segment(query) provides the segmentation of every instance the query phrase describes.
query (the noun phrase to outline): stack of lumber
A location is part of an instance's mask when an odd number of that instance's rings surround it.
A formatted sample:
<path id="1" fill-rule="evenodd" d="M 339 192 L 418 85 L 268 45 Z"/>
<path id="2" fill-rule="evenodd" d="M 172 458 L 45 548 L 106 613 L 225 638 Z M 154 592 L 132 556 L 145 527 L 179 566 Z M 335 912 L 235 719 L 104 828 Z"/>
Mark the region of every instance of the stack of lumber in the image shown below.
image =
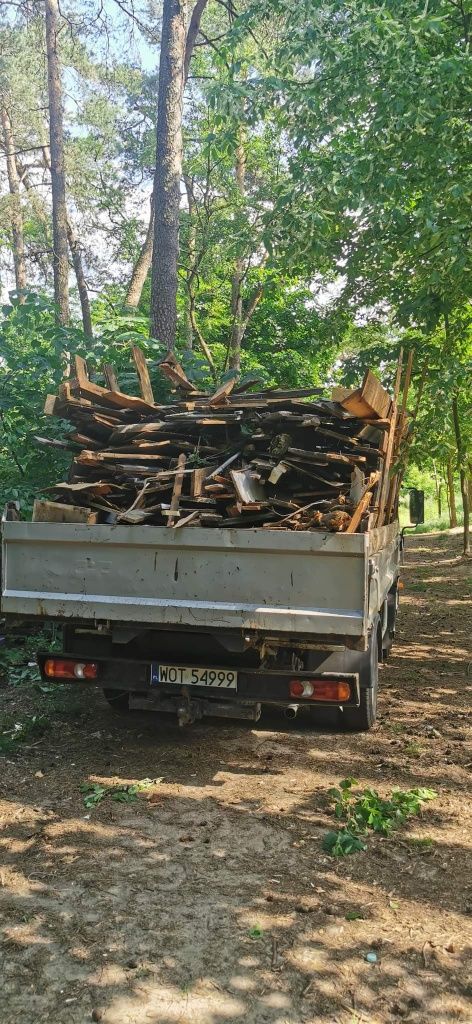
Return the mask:
<path id="1" fill-rule="evenodd" d="M 112 366 L 104 367 L 105 387 L 91 381 L 84 359 L 75 358 L 75 376 L 60 387 L 58 396 L 47 396 L 45 412 L 73 425 L 61 441 L 37 438 L 37 442 L 73 450 L 73 459 L 68 479 L 42 491 L 33 511 L 34 520 L 66 522 L 218 527 L 260 527 L 278 529 L 359 532 L 390 521 L 395 512 L 395 495 L 389 471 L 399 437 L 397 406 L 370 370 L 359 389 L 324 398 L 320 389 L 248 391 L 230 379 L 211 395 L 197 391 L 172 353 L 158 366 L 174 390 L 169 404 L 155 404 L 147 365 L 140 348 L 132 350 L 140 391 L 139 398 L 121 392 Z"/>

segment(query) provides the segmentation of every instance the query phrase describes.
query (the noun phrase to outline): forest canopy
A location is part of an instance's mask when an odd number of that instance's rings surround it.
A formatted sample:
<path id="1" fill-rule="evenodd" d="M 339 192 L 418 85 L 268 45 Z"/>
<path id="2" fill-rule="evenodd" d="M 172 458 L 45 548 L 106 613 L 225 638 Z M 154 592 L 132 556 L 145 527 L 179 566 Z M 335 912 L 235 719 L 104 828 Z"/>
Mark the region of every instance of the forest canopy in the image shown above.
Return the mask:
<path id="1" fill-rule="evenodd" d="M 3 302 L 0 323 L 0 471 L 3 501 L 16 497 L 26 503 L 57 474 L 63 455 L 38 447 L 44 396 L 58 387 L 74 354 L 84 355 L 99 384 L 104 362 L 115 364 L 123 390 L 134 388 L 129 353 L 131 343 L 142 347 L 152 372 L 167 349 L 175 349 L 188 375 L 201 386 L 220 381 L 228 374 L 252 375 L 266 386 L 351 385 L 369 365 L 391 387 L 400 348 L 414 351 L 411 406 L 419 405 L 408 479 L 447 501 L 450 525 L 456 525 L 462 507 L 467 552 L 471 474 L 470 370 L 472 346 L 471 163 L 472 105 L 472 6 L 468 0 L 311 0 L 299 5 L 280 0 L 158 0 L 73 0 L 20 0 L 2 3 L 0 14 L 0 278 Z"/>

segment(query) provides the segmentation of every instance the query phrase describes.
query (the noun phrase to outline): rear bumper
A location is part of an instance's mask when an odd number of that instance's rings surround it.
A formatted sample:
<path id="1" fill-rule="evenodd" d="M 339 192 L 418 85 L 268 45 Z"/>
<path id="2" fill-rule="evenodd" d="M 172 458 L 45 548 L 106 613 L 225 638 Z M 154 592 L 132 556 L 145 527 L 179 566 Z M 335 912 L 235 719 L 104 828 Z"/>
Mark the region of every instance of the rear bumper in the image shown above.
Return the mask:
<path id="1" fill-rule="evenodd" d="M 238 690 L 223 691 L 217 687 L 172 685 L 160 683 L 151 685 L 151 661 L 143 661 L 123 659 L 92 659 L 98 668 L 97 677 L 92 680 L 51 678 L 44 673 L 45 661 L 58 655 L 42 652 L 38 655 L 38 662 L 43 680 L 49 683 L 68 684 L 72 686 L 93 686 L 105 689 L 121 690 L 151 698 L 153 705 L 158 705 L 159 700 L 179 699 L 192 697 L 232 704 L 270 703 L 286 706 L 294 703 L 294 697 L 290 695 L 290 680 L 308 680 L 345 681 L 349 683 L 351 695 L 348 701 L 332 701 L 297 698 L 296 703 L 301 706 L 359 706 L 359 677 L 358 673 L 256 669 L 238 668 Z M 65 651 L 59 657 L 78 661 L 88 661 Z M 213 665 L 215 669 L 229 667 Z"/>

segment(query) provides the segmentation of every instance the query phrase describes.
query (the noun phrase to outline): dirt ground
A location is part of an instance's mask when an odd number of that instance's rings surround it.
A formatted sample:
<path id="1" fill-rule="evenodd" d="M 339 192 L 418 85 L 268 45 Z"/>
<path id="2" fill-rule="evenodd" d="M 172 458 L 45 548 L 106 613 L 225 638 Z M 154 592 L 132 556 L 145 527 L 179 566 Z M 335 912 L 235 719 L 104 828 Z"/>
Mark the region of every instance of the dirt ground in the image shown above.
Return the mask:
<path id="1" fill-rule="evenodd" d="M 93 1020 L 109 1024 L 316 1024 L 359 1024 L 472 1022 L 472 839 L 470 827 L 470 700 L 472 681 L 470 566 L 459 560 L 460 537 L 430 534 L 408 540 L 398 637 L 389 665 L 381 669 L 380 721 L 372 734 L 345 736 L 267 715 L 254 729 L 249 723 L 203 723 L 182 731 L 138 714 L 119 718 L 96 692 L 41 694 L 23 685 L 0 691 L 3 713 L 47 706 L 48 726 L 44 736 L 26 742 L 1 759 L 2 824 L 0 1021 L 4 1024 L 76 1024 Z M 433 786 L 439 797 L 391 837 L 369 836 L 367 851 L 336 860 L 322 850 L 322 837 L 334 823 L 327 789 L 348 775 L 387 794 L 393 787 Z M 95 809 L 83 807 L 82 782 L 127 783 L 146 778 L 161 779 L 130 804 L 104 799 Z"/>

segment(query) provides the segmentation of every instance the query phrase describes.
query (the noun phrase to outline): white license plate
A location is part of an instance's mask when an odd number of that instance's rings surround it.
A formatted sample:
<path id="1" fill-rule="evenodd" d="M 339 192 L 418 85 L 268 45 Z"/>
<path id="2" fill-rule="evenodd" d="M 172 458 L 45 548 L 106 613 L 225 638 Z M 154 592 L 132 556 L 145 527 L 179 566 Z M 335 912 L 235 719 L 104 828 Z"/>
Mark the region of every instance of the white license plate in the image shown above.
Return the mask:
<path id="1" fill-rule="evenodd" d="M 237 672 L 230 670 L 207 668 L 170 665 L 152 665 L 151 680 L 153 684 L 160 683 L 168 685 L 208 687 L 222 689 L 237 689 Z"/>

